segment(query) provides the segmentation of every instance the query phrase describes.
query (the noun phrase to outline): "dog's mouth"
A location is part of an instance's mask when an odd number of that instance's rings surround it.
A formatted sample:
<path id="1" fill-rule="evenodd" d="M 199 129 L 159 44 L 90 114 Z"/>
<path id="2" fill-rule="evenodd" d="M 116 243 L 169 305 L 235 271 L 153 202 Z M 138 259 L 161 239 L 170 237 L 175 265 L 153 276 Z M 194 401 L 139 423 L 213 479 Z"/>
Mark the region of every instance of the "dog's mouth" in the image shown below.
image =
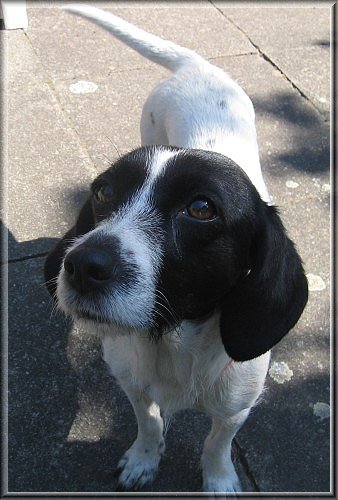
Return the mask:
<path id="1" fill-rule="evenodd" d="M 126 327 L 130 329 L 146 328 L 154 339 L 166 334 L 179 326 L 179 321 L 174 322 L 167 320 L 159 322 L 156 313 L 152 316 L 149 322 L 145 325 L 132 325 L 127 321 L 123 323 L 111 317 L 106 316 L 98 311 L 78 309 L 77 309 L 70 313 L 74 320 L 80 320 L 104 326 L 122 328 Z"/>
<path id="2" fill-rule="evenodd" d="M 151 339 L 156 343 L 160 338 L 179 326 L 179 321 L 175 321 L 171 318 L 169 319 L 162 316 L 162 320 L 159 321 L 158 313 L 154 310 L 146 322 L 139 322 L 135 324 L 131 317 L 119 318 L 107 315 L 101 310 L 100 303 L 95 303 L 92 301 L 84 303 L 80 300 L 76 300 L 65 304 L 59 304 L 60 309 L 72 318 L 75 322 L 79 322 L 83 325 L 87 324 L 90 329 L 99 329 L 109 334 L 109 332 L 127 332 L 131 333 L 137 330 L 147 331 Z"/>
<path id="3" fill-rule="evenodd" d="M 90 294 L 84 297 L 67 284 L 64 279 L 60 278 L 58 285 L 57 292 L 58 308 L 75 321 L 83 324 L 87 323 L 90 328 L 95 330 L 96 326 L 104 327 L 105 331 L 145 329 L 151 329 L 153 325 L 153 313 L 150 299 L 147 303 L 142 301 L 140 304 L 135 301 L 135 295 L 124 293 L 115 293 L 111 290 Z"/>
<path id="4" fill-rule="evenodd" d="M 105 331 L 126 330 L 147 330 L 154 338 L 160 336 L 178 327 L 180 319 L 172 308 L 163 291 L 150 286 L 147 282 L 139 277 L 130 283 L 128 287 L 122 282 L 116 282 L 102 287 L 82 293 L 69 283 L 63 270 L 58 277 L 57 296 L 59 309 L 76 322 L 87 323 L 92 330 L 97 326 L 102 326 Z"/>
<path id="5" fill-rule="evenodd" d="M 97 312 L 90 312 L 79 309 L 74 312 L 73 316 L 77 319 L 79 319 L 88 320 L 99 324 L 103 324 L 108 325 L 112 324 L 112 319 L 108 318 Z"/>
<path id="6" fill-rule="evenodd" d="M 60 310 L 70 317 L 75 321 L 80 320 L 84 321 L 88 321 L 92 323 L 104 325 L 111 325 L 115 323 L 114 319 L 103 312 L 100 308 L 96 306 L 93 301 L 75 300 L 73 296 L 71 300 L 66 300 L 62 297 L 63 298 L 58 297 L 58 306 Z"/>

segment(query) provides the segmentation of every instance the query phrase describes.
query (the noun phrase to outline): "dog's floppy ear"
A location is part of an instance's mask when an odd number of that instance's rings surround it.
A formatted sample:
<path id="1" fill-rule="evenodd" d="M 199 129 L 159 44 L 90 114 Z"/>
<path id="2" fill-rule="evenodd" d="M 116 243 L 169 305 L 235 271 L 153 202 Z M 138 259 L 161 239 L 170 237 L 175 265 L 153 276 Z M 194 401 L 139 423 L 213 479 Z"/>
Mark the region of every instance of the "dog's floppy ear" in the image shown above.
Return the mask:
<path id="1" fill-rule="evenodd" d="M 306 304 L 308 295 L 307 281 L 303 270 L 301 261 L 292 242 L 287 236 L 281 221 L 275 208 L 263 204 L 259 227 L 253 239 L 250 254 L 250 273 L 236 284 L 234 288 L 225 296 L 221 305 L 220 329 L 223 343 L 226 351 L 234 360 L 243 361 L 254 358 L 266 352 L 279 341 L 295 324 L 299 318 Z"/>
<path id="2" fill-rule="evenodd" d="M 55 298 L 56 288 L 56 279 L 60 271 L 63 259 L 67 248 L 72 242 L 75 237 L 85 234 L 94 228 L 94 224 L 95 224 L 92 210 L 91 197 L 85 203 L 80 211 L 80 213 L 76 223 L 57 244 L 55 248 L 49 253 L 46 259 L 44 268 L 45 282 L 48 290 L 52 297 Z"/>

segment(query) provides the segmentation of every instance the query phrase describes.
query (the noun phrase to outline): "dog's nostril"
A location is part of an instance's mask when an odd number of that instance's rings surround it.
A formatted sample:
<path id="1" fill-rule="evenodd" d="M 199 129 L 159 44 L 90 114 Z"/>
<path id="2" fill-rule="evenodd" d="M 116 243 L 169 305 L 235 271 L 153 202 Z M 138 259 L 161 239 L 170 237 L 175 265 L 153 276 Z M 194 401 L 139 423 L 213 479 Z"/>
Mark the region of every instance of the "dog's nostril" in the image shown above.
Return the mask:
<path id="1" fill-rule="evenodd" d="M 87 273 L 88 277 L 93 279 L 97 281 L 106 281 L 110 279 L 111 279 L 111 274 L 110 270 L 109 270 L 103 266 L 95 265 L 89 265 L 87 269 Z"/>
<path id="2" fill-rule="evenodd" d="M 64 267 L 67 273 L 71 275 L 73 275 L 75 271 L 74 265 L 70 259 L 66 259 L 64 262 Z"/>

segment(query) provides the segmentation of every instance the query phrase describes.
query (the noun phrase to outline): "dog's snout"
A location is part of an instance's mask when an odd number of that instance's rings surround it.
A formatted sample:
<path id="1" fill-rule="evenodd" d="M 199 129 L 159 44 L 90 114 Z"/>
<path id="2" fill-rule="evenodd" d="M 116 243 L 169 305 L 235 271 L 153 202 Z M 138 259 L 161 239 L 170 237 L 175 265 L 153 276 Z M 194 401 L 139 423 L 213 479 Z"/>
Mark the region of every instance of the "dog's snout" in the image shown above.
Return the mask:
<path id="1" fill-rule="evenodd" d="M 84 246 L 82 245 L 69 252 L 64 261 L 64 268 L 67 281 L 78 291 L 82 294 L 92 291 L 95 291 L 105 286 L 116 279 L 117 275 L 116 256 L 113 252 L 109 252 L 108 250 L 94 247 Z"/>

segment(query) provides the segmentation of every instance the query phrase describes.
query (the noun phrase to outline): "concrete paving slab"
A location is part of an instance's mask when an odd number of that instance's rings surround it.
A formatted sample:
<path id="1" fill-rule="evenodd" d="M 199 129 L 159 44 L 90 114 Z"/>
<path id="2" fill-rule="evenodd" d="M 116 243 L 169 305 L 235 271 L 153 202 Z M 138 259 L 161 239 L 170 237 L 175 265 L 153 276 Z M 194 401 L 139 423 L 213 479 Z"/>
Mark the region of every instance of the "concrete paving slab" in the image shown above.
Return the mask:
<path id="1" fill-rule="evenodd" d="M 276 382 L 268 380 L 264 403 L 255 410 L 247 426 L 243 428 L 238 437 L 239 442 L 250 464 L 250 472 L 254 477 L 261 491 L 278 492 L 288 492 L 292 497 L 292 492 L 305 492 L 309 494 L 319 492 L 329 494 L 331 490 L 330 477 L 330 471 L 327 465 L 330 461 L 329 418 L 322 419 L 316 416 L 315 411 L 319 405 L 327 405 L 329 398 L 329 380 L 324 370 L 311 375 L 302 373 L 296 360 L 294 362 L 284 355 L 273 354 L 272 367 L 276 361 L 288 370 L 292 370 L 295 381 L 286 382 L 280 387 Z M 318 446 L 315 456 L 310 451 Z M 271 418 L 271 414 L 278 415 L 277 419 Z M 307 446 L 303 447 L 306 439 Z"/>
<path id="2" fill-rule="evenodd" d="M 34 8 L 29 11 L 30 26 L 27 33 L 36 50 L 39 57 L 43 62 L 49 74 L 54 78 L 79 78 L 86 79 L 97 74 L 107 74 L 138 68 L 150 67 L 151 63 L 117 41 L 113 36 L 89 22 L 64 12 L 59 9 L 50 8 L 40 9 Z M 146 4 L 138 6 L 136 2 L 132 8 L 124 7 L 119 3 L 110 2 L 107 10 L 122 17 L 163 38 L 171 39 L 182 45 L 198 51 L 206 57 L 246 53 L 255 51 L 251 43 L 238 30 L 207 2 L 203 2 L 197 7 L 170 7 L 170 15 L 166 15 L 167 7 L 152 7 L 148 9 Z"/>
<path id="3" fill-rule="evenodd" d="M 13 84 L 16 87 L 18 83 L 24 81 L 26 85 L 45 81 L 45 73 L 41 62 L 37 57 L 31 44 L 27 36 L 23 30 L 13 30 L 8 38 L 10 43 L 7 43 L 7 54 L 4 54 L 7 62 L 7 84 L 10 89 Z"/>
<path id="4" fill-rule="evenodd" d="M 332 9 L 332 2 L 323 2 L 315 6 L 305 5 L 301 7 L 289 6 L 259 8 L 255 7 L 250 8 L 246 7 L 234 8 L 224 2 L 216 1 L 212 3 L 247 36 L 249 40 L 279 68 L 313 103 L 323 114 L 325 118 L 329 120 L 330 104 L 330 25 Z"/>
<path id="5" fill-rule="evenodd" d="M 329 208 L 330 207 L 328 195 L 324 195 L 323 198 L 312 196 L 296 200 L 291 194 L 287 199 L 279 204 L 279 210 L 283 221 L 287 229 L 288 233 L 295 243 L 302 257 L 306 273 L 310 273 L 321 277 L 325 284 L 326 290 L 325 295 L 328 306 L 330 298 L 330 225 L 331 220 Z M 323 321 L 329 321 L 329 315 L 326 315 Z M 314 314 L 314 320 L 317 321 L 320 317 Z"/>
<path id="6" fill-rule="evenodd" d="M 237 25 L 261 48 L 280 49 L 306 47 L 314 44 L 325 45 L 330 42 L 330 18 L 333 2 L 323 2 L 309 5 L 304 3 L 300 6 L 287 4 L 276 6 L 269 5 L 265 6 L 260 5 L 237 7 L 229 6 L 229 2 L 214 0 L 212 2 L 227 18 L 232 20 Z"/>
<path id="7" fill-rule="evenodd" d="M 330 119 L 330 46 L 323 44 L 306 47 L 284 50 L 275 50 L 273 49 L 269 51 L 269 56 L 273 62 L 297 87 L 314 105 L 323 115 L 326 120 Z M 317 68 L 317 71 L 314 78 L 314 69 Z"/>
<path id="8" fill-rule="evenodd" d="M 108 77 L 98 76 L 91 81 L 98 87 L 94 93 L 82 94 L 74 94 L 70 89 L 72 85 L 77 84 L 76 80 L 59 81 L 55 83 L 55 88 L 63 108 L 71 119 L 77 132 L 85 142 L 89 152 L 98 169 L 103 170 L 109 167 L 109 162 L 116 160 L 118 156 L 140 146 L 141 142 L 140 135 L 140 123 L 142 107 L 147 97 L 156 84 L 164 78 L 169 72 L 154 65 L 156 67 L 130 71 L 126 73 L 116 73 Z M 86 65 L 84 60 L 82 67 Z"/>
<path id="9" fill-rule="evenodd" d="M 89 184 L 98 173 L 84 152 L 70 123 L 65 120 L 58 102 L 49 85 L 43 82 L 38 83 L 34 77 L 24 80 L 20 79 L 19 84 L 12 85 L 9 94 L 8 111 L 9 173 L 8 212 L 8 226 L 11 236 L 9 243 L 9 258 L 14 259 L 47 251 L 50 247 L 47 240 L 41 241 L 45 237 L 59 237 L 66 232 L 66 228 L 75 221 L 75 215 L 86 194 Z"/>

